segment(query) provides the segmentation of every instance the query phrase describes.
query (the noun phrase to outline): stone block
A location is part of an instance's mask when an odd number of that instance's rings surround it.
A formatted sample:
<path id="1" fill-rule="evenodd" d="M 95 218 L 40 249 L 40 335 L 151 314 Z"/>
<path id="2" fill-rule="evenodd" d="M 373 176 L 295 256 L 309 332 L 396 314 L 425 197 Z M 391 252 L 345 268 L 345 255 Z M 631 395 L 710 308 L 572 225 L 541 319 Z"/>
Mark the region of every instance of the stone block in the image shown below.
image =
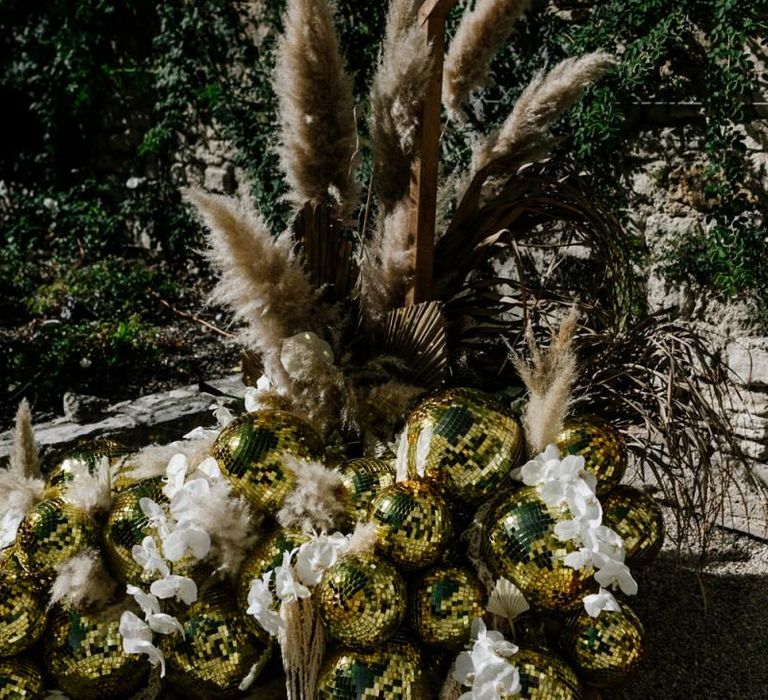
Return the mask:
<path id="1" fill-rule="evenodd" d="M 726 350 L 728 366 L 738 384 L 752 388 L 763 387 L 768 388 L 768 337 L 743 337 L 736 339 L 729 343 Z"/>

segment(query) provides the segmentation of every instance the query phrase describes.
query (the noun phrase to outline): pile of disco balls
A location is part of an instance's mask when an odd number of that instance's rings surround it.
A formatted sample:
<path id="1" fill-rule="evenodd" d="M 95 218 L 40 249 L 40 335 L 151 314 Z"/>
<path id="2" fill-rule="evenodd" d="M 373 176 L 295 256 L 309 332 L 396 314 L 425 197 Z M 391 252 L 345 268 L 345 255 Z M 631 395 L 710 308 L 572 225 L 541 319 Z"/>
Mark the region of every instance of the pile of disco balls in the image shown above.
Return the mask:
<path id="1" fill-rule="evenodd" d="M 483 617 L 489 631 L 499 626 L 517 651 L 507 659 L 518 675 L 513 697 L 547 700 L 580 699 L 588 689 L 618 686 L 635 670 L 643 657 L 643 627 L 621 596 L 619 609 L 588 615 L 581 601 L 599 588 L 590 573 L 564 566 L 563 557 L 571 547 L 554 534 L 563 513 L 545 503 L 535 489 L 512 478 L 529 457 L 520 421 L 484 393 L 453 388 L 428 398 L 407 418 L 398 459 L 359 458 L 331 466 L 341 474 L 346 533 L 361 521 L 376 526 L 373 551 L 340 556 L 323 573 L 310 593 L 327 637 L 327 649 L 317 683 L 317 699 L 436 698 L 454 670 L 458 654 L 473 647 L 477 619 Z M 142 497 L 163 503 L 163 476 L 134 481 L 122 466 L 113 483 L 113 503 L 103 518 L 94 517 L 68 501 L 66 461 L 49 472 L 46 498 L 25 515 L 13 546 L 4 552 L 0 574 L 0 698 L 44 698 L 44 688 L 55 688 L 74 700 L 145 697 L 151 683 L 172 698 L 213 698 L 259 697 L 258 687 L 282 674 L 277 642 L 248 610 L 253 581 L 264 580 L 313 534 L 280 528 L 272 518 L 296 484 L 296 474 L 284 467 L 284 457 L 323 461 L 323 442 L 305 422 L 283 411 L 258 411 L 234 419 L 217 437 L 211 449 L 223 476 L 263 519 L 257 544 L 247 556 L 235 580 L 213 577 L 204 562 L 180 562 L 173 570 L 197 581 L 200 594 L 190 606 L 171 601 L 167 610 L 182 624 L 183 634 L 165 636 L 160 644 L 167 669 L 163 679 L 144 656 L 125 652 L 119 628 L 121 605 L 92 609 L 47 605 L 56 566 L 84 547 L 97 548 L 112 577 L 124 586 L 144 586 L 149 578 L 131 553 L 155 528 L 140 506 Z M 623 538 L 626 561 L 635 568 L 648 563 L 659 550 L 664 536 L 662 515 L 656 503 L 638 490 L 620 484 L 628 459 L 619 433 L 598 418 L 580 417 L 567 421 L 557 443 L 561 453 L 583 455 L 586 470 L 596 477 L 604 523 Z M 465 532 L 479 531 L 480 559 L 495 582 L 504 578 L 525 602 L 523 614 L 506 621 L 488 612 L 490 582 L 480 574 Z M 117 443 L 100 440 L 70 458 L 130 464 L 130 455 Z M 250 674 L 254 686 L 243 691 L 243 678 Z"/>

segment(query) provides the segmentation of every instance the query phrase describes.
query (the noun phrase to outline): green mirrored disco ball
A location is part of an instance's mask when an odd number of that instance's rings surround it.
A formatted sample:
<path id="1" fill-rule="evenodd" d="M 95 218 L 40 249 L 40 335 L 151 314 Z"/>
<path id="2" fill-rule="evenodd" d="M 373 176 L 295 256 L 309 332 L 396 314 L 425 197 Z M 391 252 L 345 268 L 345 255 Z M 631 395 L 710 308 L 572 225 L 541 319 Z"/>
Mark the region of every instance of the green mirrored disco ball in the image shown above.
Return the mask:
<path id="1" fill-rule="evenodd" d="M 167 636 L 162 639 L 161 648 L 166 656 L 169 683 L 186 697 L 202 700 L 239 697 L 238 686 L 255 665 L 255 674 L 260 673 L 269 659 L 272 649 L 272 639 L 262 630 L 255 635 L 246 624 L 244 617 L 237 610 L 234 591 L 222 584 L 215 584 L 201 592 L 201 597 L 179 617 L 186 635 Z"/>
<path id="2" fill-rule="evenodd" d="M 597 586 L 592 579 L 594 571 L 591 567 L 581 570 L 574 570 L 563 563 L 564 556 L 577 548 L 573 543 L 560 541 L 554 534 L 555 523 L 572 518 L 567 509 L 547 506 L 540 498 L 535 487 L 523 487 L 511 495 L 489 514 L 484 526 L 483 553 L 485 561 L 497 575 L 506 577 L 519 588 L 532 608 L 554 612 L 561 612 L 581 604 L 583 596 Z"/>
<path id="3" fill-rule="evenodd" d="M 109 439 L 97 439 L 80 442 L 72 451 L 67 453 L 64 457 L 48 474 L 46 478 L 46 498 L 61 497 L 65 492 L 67 484 L 73 479 L 72 466 L 72 461 L 82 461 L 87 465 L 89 473 L 93 473 L 103 457 L 107 458 L 111 466 L 130 453 L 129 448 L 119 442 Z"/>
<path id="4" fill-rule="evenodd" d="M 56 566 L 86 547 L 98 546 L 98 538 L 94 521 L 84 510 L 62 499 L 48 499 L 38 503 L 27 512 L 18 529 L 15 546 L 18 562 L 26 573 L 41 577 L 44 581 L 52 581 L 56 573 Z"/>
<path id="5" fill-rule="evenodd" d="M 366 519 L 372 499 L 382 490 L 394 484 L 396 479 L 396 470 L 393 462 L 374 458 L 360 458 L 347 461 L 340 467 L 340 474 L 347 493 L 347 514 L 351 522 Z"/>
<path id="6" fill-rule="evenodd" d="M 273 514 L 281 507 L 287 495 L 296 485 L 296 475 L 284 466 L 283 459 L 287 453 L 299 459 L 313 460 L 321 459 L 324 451 L 322 441 L 315 431 L 304 421 L 288 412 L 279 410 L 264 410 L 246 414 L 236 419 L 224 428 L 214 442 L 212 452 L 225 476 L 229 479 L 235 489 L 244 496 L 259 513 L 266 511 Z"/>
<path id="7" fill-rule="evenodd" d="M 425 644 L 454 649 L 464 646 L 469 640 L 472 621 L 477 617 L 482 617 L 485 612 L 484 602 L 486 597 L 482 584 L 475 574 L 466 567 L 438 566 L 427 573 L 416 583 L 410 601 L 410 612 L 411 622 L 420 640 Z"/>
<path id="8" fill-rule="evenodd" d="M 112 700 L 118 697 L 125 697 L 146 683 L 151 668 L 145 656 L 124 653 L 119 628 L 119 613 L 108 615 L 102 612 L 93 614 L 57 608 L 51 619 L 44 641 L 43 657 L 45 669 L 55 682 L 56 686 L 67 695 L 78 700 Z"/>
<path id="9" fill-rule="evenodd" d="M 521 464 L 525 453 L 525 441 L 521 425 L 487 394 L 471 389 L 449 389 L 426 400 L 411 415 L 406 422 L 409 474 L 416 475 L 423 464 L 425 478 L 433 481 L 450 500 L 455 498 L 470 504 L 479 504 L 500 488 L 510 484 L 510 472 Z"/>
<path id="10" fill-rule="evenodd" d="M 353 648 L 368 648 L 383 643 L 399 628 L 404 617 L 406 605 L 406 586 L 402 577 L 390 563 L 374 555 L 350 555 L 342 558 L 325 572 L 315 591 L 315 597 L 320 615 L 330 637 L 341 645 Z"/>
<path id="11" fill-rule="evenodd" d="M 447 503 L 430 483 L 413 480 L 396 483 L 383 490 L 372 500 L 369 519 L 376 525 L 377 533 L 376 545 L 379 552 L 404 569 L 415 570 L 431 565 L 438 559 L 447 546 L 453 534 L 451 513 Z"/>
<path id="12" fill-rule="evenodd" d="M 521 649 L 508 660 L 518 669 L 520 676 L 521 692 L 515 696 L 525 700 L 581 700 L 583 692 L 580 681 L 573 669 L 563 660 L 551 653 L 540 650 Z"/>
<path id="13" fill-rule="evenodd" d="M 43 635 L 47 622 L 47 593 L 37 586 L 32 578 L 23 578 L 19 572 L 14 572 L 11 566 L 4 564 L 0 573 L 0 657 L 12 656 L 21 653 L 30 647 Z"/>
<path id="14" fill-rule="evenodd" d="M 252 581 L 263 576 L 266 572 L 274 569 L 282 564 L 283 552 L 289 552 L 309 540 L 308 536 L 296 531 L 281 528 L 274 531 L 257 544 L 255 548 L 244 561 L 239 571 L 236 594 L 238 608 L 248 625 L 256 633 L 261 633 L 263 629 L 252 615 L 247 615 L 248 603 L 248 596 Z M 270 585 L 274 587 L 274 575 Z"/>
<path id="15" fill-rule="evenodd" d="M 623 538 L 627 563 L 631 566 L 642 566 L 653 560 L 661 549 L 664 541 L 665 531 L 663 514 L 660 506 L 655 499 L 632 487 L 621 485 L 614 489 L 602 500 L 603 522 L 617 532 Z"/>
<path id="16" fill-rule="evenodd" d="M 623 437 L 613 426 L 598 417 L 587 415 L 566 420 L 556 442 L 562 454 L 581 455 L 585 460 L 585 470 L 597 477 L 597 495 L 603 495 L 619 484 L 627 468 L 627 451 Z"/>
<path id="17" fill-rule="evenodd" d="M 44 696 L 44 680 L 42 672 L 33 662 L 28 659 L 18 657 L 0 659 L 0 700 L 42 700 Z"/>
<path id="18" fill-rule="evenodd" d="M 575 614 L 568 621 L 562 633 L 560 643 L 563 653 L 573 664 L 579 674 L 588 684 L 598 687 L 610 687 L 622 684 L 638 667 L 644 655 L 644 628 L 636 614 L 626 604 L 621 604 L 621 610 L 616 612 L 604 611 L 596 618 L 590 617 L 585 611 Z"/>
<path id="19" fill-rule="evenodd" d="M 161 476 L 137 482 L 119 493 L 115 497 L 103 531 L 104 549 L 112 573 L 121 582 L 139 586 L 149 584 L 157 578 L 157 572 L 148 573 L 132 558 L 132 547 L 140 544 L 146 536 L 156 536 L 156 531 L 140 507 L 140 499 L 145 497 L 162 504 L 167 502 L 167 498 L 162 494 L 163 480 Z"/>
<path id="20" fill-rule="evenodd" d="M 381 648 L 367 652 L 347 650 L 335 651 L 328 655 L 319 677 L 316 696 L 317 700 L 356 700 L 367 699 L 394 700 L 429 700 L 429 696 L 422 654 L 414 645 L 399 641 L 384 644 Z"/>

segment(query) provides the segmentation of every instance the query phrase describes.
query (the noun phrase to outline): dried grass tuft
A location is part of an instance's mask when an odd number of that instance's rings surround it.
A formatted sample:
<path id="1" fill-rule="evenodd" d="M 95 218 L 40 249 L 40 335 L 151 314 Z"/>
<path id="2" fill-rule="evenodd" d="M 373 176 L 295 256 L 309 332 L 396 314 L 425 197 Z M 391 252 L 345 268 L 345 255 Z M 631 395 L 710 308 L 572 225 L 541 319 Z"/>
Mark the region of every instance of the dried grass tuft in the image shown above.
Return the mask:
<path id="1" fill-rule="evenodd" d="M 41 477 L 39 452 L 32 425 L 32 417 L 29 403 L 25 397 L 20 403 L 15 418 L 15 425 L 10 455 L 10 469 L 21 475 L 32 479 Z"/>

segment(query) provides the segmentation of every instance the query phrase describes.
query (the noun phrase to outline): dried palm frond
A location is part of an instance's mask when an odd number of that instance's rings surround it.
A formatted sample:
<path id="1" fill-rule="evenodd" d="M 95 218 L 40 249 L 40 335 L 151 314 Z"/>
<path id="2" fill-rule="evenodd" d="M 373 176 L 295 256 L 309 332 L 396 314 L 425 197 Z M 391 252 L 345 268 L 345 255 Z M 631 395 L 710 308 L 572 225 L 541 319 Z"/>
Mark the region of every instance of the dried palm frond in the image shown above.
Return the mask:
<path id="1" fill-rule="evenodd" d="M 298 209 L 308 202 L 333 204 L 339 218 L 344 218 L 358 205 L 358 189 L 354 178 L 357 153 L 357 138 L 352 83 L 344 68 L 328 0 L 289 0 L 284 18 L 284 31 L 279 41 L 274 87 L 278 98 L 281 123 L 281 164 L 290 185 L 289 198 Z"/>
<path id="2" fill-rule="evenodd" d="M 369 125 L 374 164 L 374 183 L 382 212 L 386 215 L 408 193 L 410 178 L 410 166 L 417 154 L 417 138 L 422 112 L 424 98 L 432 70 L 431 51 L 423 29 L 415 20 L 417 5 L 410 0 L 398 0 L 390 5 L 380 61 L 373 79 L 370 97 L 371 111 Z"/>
<path id="3" fill-rule="evenodd" d="M 446 56 L 443 77 L 443 101 L 450 115 L 455 119 L 461 120 L 463 116 L 462 110 L 473 91 L 486 85 L 490 78 L 490 68 L 493 57 L 509 38 L 517 22 L 530 7 L 530 0 L 478 0 L 473 10 L 465 10 Z"/>
<path id="4" fill-rule="evenodd" d="M 598 52 L 564 60 L 546 74 L 539 72 L 519 97 L 511 113 L 498 131 L 479 141 L 473 150 L 472 172 L 478 172 L 494 161 L 515 161 L 519 164 L 542 159 L 555 142 L 548 131 L 554 122 L 576 103 L 584 89 L 599 78 L 618 61 L 608 53 Z"/>
<path id="5" fill-rule="evenodd" d="M 197 208 L 209 230 L 209 245 L 208 258 L 220 274 L 212 299 L 230 308 L 237 319 L 246 324 L 241 334 L 243 345 L 259 352 L 266 373 L 273 385 L 286 394 L 290 394 L 291 382 L 279 360 L 283 339 L 297 333 L 315 329 L 319 322 L 315 312 L 316 291 L 293 255 L 289 237 L 273 238 L 258 214 L 238 201 L 190 189 L 185 195 Z"/>

